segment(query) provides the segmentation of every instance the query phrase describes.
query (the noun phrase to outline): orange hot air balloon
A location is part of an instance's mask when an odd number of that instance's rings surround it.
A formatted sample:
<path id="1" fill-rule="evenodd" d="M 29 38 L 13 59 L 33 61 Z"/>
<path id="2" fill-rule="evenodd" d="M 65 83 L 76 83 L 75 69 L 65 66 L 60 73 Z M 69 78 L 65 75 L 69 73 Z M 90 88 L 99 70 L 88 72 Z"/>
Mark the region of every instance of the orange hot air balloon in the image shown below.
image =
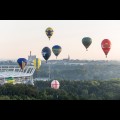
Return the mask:
<path id="1" fill-rule="evenodd" d="M 106 56 L 107 59 L 107 55 L 111 48 L 111 41 L 109 39 L 105 39 L 101 42 L 101 46 Z"/>

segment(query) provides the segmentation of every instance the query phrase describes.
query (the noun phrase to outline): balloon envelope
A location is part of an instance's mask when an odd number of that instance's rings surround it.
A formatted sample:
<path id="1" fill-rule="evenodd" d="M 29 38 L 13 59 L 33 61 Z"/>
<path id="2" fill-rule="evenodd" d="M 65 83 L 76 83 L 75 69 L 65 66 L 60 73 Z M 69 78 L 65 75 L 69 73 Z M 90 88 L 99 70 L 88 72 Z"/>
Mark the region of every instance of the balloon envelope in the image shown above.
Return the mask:
<path id="1" fill-rule="evenodd" d="M 41 60 L 38 58 L 37 58 L 33 60 L 33 63 L 36 70 L 38 70 L 40 68 L 41 64 Z"/>
<path id="2" fill-rule="evenodd" d="M 19 58 L 17 61 L 18 64 L 23 71 L 24 68 L 27 64 L 27 60 L 24 58 Z"/>
<path id="3" fill-rule="evenodd" d="M 84 37 L 82 40 L 82 42 L 86 49 L 91 45 L 92 41 L 93 40 L 89 37 Z"/>
<path id="4" fill-rule="evenodd" d="M 43 57 L 46 61 L 47 63 L 47 61 L 51 55 L 51 51 L 49 47 L 44 47 L 42 50 L 42 55 Z"/>
<path id="5" fill-rule="evenodd" d="M 106 58 L 111 48 L 111 41 L 108 39 L 104 39 L 101 43 L 101 47 L 102 47 L 104 54 L 105 52 Z"/>
<path id="6" fill-rule="evenodd" d="M 56 57 L 57 59 L 57 57 L 60 53 L 62 49 L 59 45 L 56 45 L 52 47 L 52 50 Z"/>
<path id="7" fill-rule="evenodd" d="M 57 80 L 53 80 L 51 83 L 51 88 L 55 89 L 59 89 L 60 85 L 60 84 Z"/>
<path id="8" fill-rule="evenodd" d="M 48 36 L 49 40 L 53 34 L 54 31 L 53 30 L 51 27 L 48 27 L 45 32 L 46 32 L 46 35 Z"/>

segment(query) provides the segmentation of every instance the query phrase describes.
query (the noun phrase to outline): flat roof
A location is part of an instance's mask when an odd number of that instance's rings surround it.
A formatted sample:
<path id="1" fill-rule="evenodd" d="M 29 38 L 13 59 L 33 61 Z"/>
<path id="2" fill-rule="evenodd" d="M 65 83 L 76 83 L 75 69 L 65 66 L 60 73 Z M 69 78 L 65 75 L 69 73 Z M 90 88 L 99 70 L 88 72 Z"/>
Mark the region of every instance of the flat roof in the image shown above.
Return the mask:
<path id="1" fill-rule="evenodd" d="M 13 78 L 17 77 L 15 78 L 23 77 L 27 77 L 32 76 L 35 71 L 35 70 L 34 66 L 26 66 L 22 72 L 20 68 L 17 67 L 19 66 L 13 65 L 0 65 L 0 78 L 15 77 Z"/>

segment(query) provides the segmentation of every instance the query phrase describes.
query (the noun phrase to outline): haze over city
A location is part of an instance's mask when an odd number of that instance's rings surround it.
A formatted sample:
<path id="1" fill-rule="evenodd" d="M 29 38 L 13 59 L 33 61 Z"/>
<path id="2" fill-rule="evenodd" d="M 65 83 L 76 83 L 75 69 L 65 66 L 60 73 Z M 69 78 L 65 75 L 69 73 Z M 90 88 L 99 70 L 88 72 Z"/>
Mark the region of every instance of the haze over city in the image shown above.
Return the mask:
<path id="1" fill-rule="evenodd" d="M 59 59 L 57 60 L 67 58 L 69 54 L 71 59 L 90 60 L 106 60 L 105 54 L 101 48 L 101 43 L 103 39 L 108 39 L 110 40 L 112 44 L 110 52 L 109 51 L 107 60 L 120 60 L 119 52 L 120 50 L 119 43 L 120 45 L 120 20 L 1 20 L 0 23 L 0 46 L 1 44 L 0 51 L 0 59 L 17 59 L 21 57 L 28 58 L 29 52 L 32 51 L 32 54 L 37 56 L 38 57 L 42 60 L 44 60 L 41 53 L 42 49 L 47 46 L 51 49 L 53 45 L 60 45 L 62 48 L 62 50 L 58 57 L 58 58 Z M 88 51 L 86 51 L 86 50 L 82 43 L 82 38 L 84 37 L 88 37 L 92 38 L 92 43 L 88 49 Z M 47 27 L 51 27 L 54 31 L 53 35 L 50 40 L 48 38 L 45 32 L 45 31 Z M 49 59 L 49 60 L 56 59 L 55 55 L 52 53 L 50 58 Z"/>

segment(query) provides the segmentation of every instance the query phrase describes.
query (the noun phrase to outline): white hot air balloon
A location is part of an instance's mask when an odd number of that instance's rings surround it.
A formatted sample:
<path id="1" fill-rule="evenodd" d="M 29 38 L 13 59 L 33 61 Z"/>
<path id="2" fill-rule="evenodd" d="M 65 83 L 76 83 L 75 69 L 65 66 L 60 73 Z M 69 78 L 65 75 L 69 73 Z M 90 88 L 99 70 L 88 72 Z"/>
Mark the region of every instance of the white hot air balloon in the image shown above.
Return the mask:
<path id="1" fill-rule="evenodd" d="M 51 88 L 55 89 L 59 89 L 60 85 L 60 84 L 57 80 L 53 80 L 51 83 Z"/>

